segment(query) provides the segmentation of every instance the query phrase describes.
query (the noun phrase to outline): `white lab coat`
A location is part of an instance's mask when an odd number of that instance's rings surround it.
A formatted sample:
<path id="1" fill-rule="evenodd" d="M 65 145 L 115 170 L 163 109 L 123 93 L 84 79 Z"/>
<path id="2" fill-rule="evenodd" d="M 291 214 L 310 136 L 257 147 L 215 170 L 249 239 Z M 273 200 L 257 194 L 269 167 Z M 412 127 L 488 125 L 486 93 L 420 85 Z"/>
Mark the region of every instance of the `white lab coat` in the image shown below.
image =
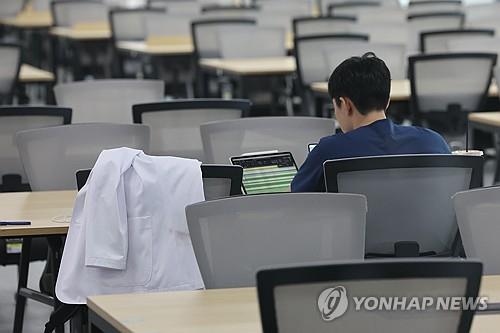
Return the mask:
<path id="1" fill-rule="evenodd" d="M 63 302 L 69 304 L 85 304 L 87 296 L 102 294 L 199 289 L 204 287 L 188 232 L 185 211 L 187 205 L 204 200 L 200 161 L 173 157 L 145 155 L 142 151 L 126 148 L 102 151 L 85 185 L 77 196 L 65 246 L 56 287 L 56 296 Z"/>

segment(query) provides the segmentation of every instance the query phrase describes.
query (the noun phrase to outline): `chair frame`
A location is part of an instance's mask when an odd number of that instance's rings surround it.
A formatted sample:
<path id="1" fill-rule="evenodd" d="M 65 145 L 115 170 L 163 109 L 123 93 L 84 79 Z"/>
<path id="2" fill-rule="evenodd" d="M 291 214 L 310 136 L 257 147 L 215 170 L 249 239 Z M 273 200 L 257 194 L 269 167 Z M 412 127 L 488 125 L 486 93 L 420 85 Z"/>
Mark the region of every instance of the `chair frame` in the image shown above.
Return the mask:
<path id="1" fill-rule="evenodd" d="M 338 174 L 345 172 L 349 172 L 387 169 L 402 168 L 433 168 L 466 167 L 472 169 L 469 189 L 481 187 L 482 185 L 484 157 L 474 156 L 465 156 L 446 154 L 417 154 L 413 155 L 394 155 L 350 158 L 325 161 L 323 165 L 326 190 L 329 192 L 339 193 L 337 178 Z M 369 158 L 369 163 L 366 162 Z"/>
<path id="2" fill-rule="evenodd" d="M 333 3 L 328 5 L 327 10 L 328 16 L 336 15 L 335 14 L 335 9 L 349 8 L 366 7 L 382 7 L 382 3 L 381 2 L 371 1 L 364 1 L 356 0 L 354 1 L 345 2 L 337 3 Z"/>
<path id="3" fill-rule="evenodd" d="M 16 88 L 19 82 L 19 77 L 22 64 L 22 59 L 23 53 L 21 45 L 14 43 L 0 43 L 0 48 L 14 48 L 18 49 L 19 53 L 18 62 L 16 70 L 16 75 L 9 90 L 6 95 L 0 95 L 0 106 L 2 101 L 6 102 L 6 104 L 12 104 L 12 101 L 15 94 Z"/>
<path id="4" fill-rule="evenodd" d="M 421 61 L 441 59 L 450 59 L 473 58 L 478 58 L 491 59 L 493 62 L 492 66 L 493 68 L 496 64 L 497 55 L 492 53 L 468 52 L 462 53 L 453 53 L 431 54 L 410 56 L 408 59 L 408 75 L 410 82 L 411 93 L 410 98 L 410 109 L 414 115 L 418 118 L 422 115 L 418 103 L 418 98 L 415 77 L 415 63 Z M 489 88 L 493 77 L 493 70 L 492 70 L 486 85 L 483 90 L 483 93 L 479 105 L 479 109 L 482 109 L 487 101 Z"/>
<path id="5" fill-rule="evenodd" d="M 461 20 L 460 25 L 463 26 L 465 22 L 465 15 L 463 12 L 455 11 L 448 11 L 444 12 L 435 12 L 427 13 L 411 14 L 407 16 L 408 23 L 409 21 L 416 19 L 426 18 L 439 17 L 460 17 Z"/>
<path id="6" fill-rule="evenodd" d="M 444 4 L 450 4 L 463 5 L 462 1 L 460 0 L 420 0 L 418 1 L 409 1 L 408 6 L 408 7 L 412 7 L 422 5 Z"/>
<path id="7" fill-rule="evenodd" d="M 155 112 L 174 111 L 197 109 L 238 109 L 242 111 L 242 117 L 249 114 L 251 106 L 251 101 L 239 99 L 228 100 L 204 98 L 205 99 L 193 99 L 177 100 L 164 102 L 140 104 L 133 105 L 133 122 L 136 123 L 142 124 L 142 115 L 145 113 Z"/>
<path id="8" fill-rule="evenodd" d="M 276 315 L 274 288 L 293 284 L 318 283 L 323 283 L 331 281 L 358 280 L 391 279 L 424 278 L 465 278 L 467 282 L 465 297 L 474 297 L 478 295 L 482 272 L 482 265 L 479 261 L 439 260 L 407 260 L 403 261 L 395 260 L 390 261 L 382 260 L 378 261 L 371 261 L 314 266 L 290 267 L 264 270 L 257 272 L 257 285 L 261 319 L 264 333 L 278 332 L 278 326 Z M 468 333 L 471 326 L 474 314 L 473 310 L 462 310 L 457 333 Z"/>
<path id="9" fill-rule="evenodd" d="M 317 17 L 311 16 L 305 16 L 297 17 L 293 18 L 292 23 L 293 35 L 299 37 L 301 36 L 297 33 L 297 27 L 300 23 L 305 22 L 331 21 L 334 22 L 342 21 L 355 23 L 357 20 L 357 18 L 352 16 L 342 15 L 339 15 L 335 16 L 321 16 Z"/>
<path id="10" fill-rule="evenodd" d="M 229 165 L 210 164 L 206 165 L 201 165 L 202 177 L 208 179 L 215 178 L 219 178 L 230 179 L 231 181 L 230 193 L 229 196 L 235 196 L 242 195 L 241 187 L 242 187 L 243 172 L 243 168 L 239 166 Z M 77 171 L 76 174 L 77 187 L 78 191 L 81 190 L 86 183 L 92 169 L 83 169 Z"/>
<path id="11" fill-rule="evenodd" d="M 457 29 L 443 30 L 429 31 L 420 33 L 419 40 L 419 46 L 421 53 L 426 53 L 425 44 L 426 38 L 429 37 L 442 35 L 453 34 L 460 35 L 458 34 L 473 35 L 478 35 L 489 36 L 493 37 L 495 34 L 495 29 L 476 29 Z"/>
<path id="12" fill-rule="evenodd" d="M 208 4 L 201 7 L 201 13 L 203 14 L 208 13 L 212 11 L 229 11 L 229 12 L 233 10 L 244 12 L 249 11 L 258 11 L 260 10 L 260 6 L 253 4 L 244 6 L 234 5 L 222 5 L 214 4 L 212 5 Z"/>
<path id="13" fill-rule="evenodd" d="M 46 116 L 63 117 L 63 125 L 70 124 L 72 117 L 72 110 L 71 108 L 56 106 L 27 106 L 22 105 L 18 106 L 0 106 L 0 117 L 11 116 Z"/>

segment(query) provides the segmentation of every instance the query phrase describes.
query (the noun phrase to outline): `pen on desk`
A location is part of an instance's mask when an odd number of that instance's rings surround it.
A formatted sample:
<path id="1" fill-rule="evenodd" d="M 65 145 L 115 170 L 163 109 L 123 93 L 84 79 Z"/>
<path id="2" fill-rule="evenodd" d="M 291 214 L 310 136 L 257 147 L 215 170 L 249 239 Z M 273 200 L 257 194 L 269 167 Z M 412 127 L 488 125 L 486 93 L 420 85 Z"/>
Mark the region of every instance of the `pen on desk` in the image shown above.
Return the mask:
<path id="1" fill-rule="evenodd" d="M 31 222 L 29 221 L 0 221 L 0 226 L 12 226 L 27 225 L 31 225 Z"/>

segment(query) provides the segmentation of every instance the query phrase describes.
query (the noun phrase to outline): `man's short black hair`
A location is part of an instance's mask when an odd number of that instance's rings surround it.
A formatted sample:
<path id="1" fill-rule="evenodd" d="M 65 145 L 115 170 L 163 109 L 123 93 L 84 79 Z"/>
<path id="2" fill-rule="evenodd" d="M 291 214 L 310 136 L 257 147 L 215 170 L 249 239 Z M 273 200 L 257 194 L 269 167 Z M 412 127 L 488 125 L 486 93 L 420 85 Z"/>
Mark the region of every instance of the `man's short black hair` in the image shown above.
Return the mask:
<path id="1" fill-rule="evenodd" d="M 376 110 L 385 110 L 390 97 L 391 79 L 390 72 L 383 60 L 379 59 L 374 53 L 370 52 L 360 57 L 352 57 L 347 59 L 337 66 L 329 78 L 328 89 L 330 97 L 335 100 L 338 105 L 340 102 L 340 97 L 347 97 L 352 101 L 360 113 L 365 115 L 371 111 Z"/>

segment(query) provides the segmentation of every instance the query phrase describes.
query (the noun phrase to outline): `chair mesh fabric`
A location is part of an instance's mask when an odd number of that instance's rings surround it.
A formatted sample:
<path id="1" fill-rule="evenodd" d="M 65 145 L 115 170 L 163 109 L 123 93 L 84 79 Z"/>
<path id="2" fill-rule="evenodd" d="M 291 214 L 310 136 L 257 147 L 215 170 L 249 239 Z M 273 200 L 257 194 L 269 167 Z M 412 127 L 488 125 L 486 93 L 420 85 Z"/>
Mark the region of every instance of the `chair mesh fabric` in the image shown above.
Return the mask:
<path id="1" fill-rule="evenodd" d="M 160 101 L 163 99 L 164 85 L 163 81 L 145 80 L 95 80 L 60 84 L 55 86 L 54 91 L 56 99 L 58 105 L 70 107 L 73 109 L 73 123 L 96 122 L 123 123 L 132 123 L 132 106 L 135 104 Z"/>
<path id="2" fill-rule="evenodd" d="M 337 178 L 340 193 L 357 193 L 366 195 L 368 202 L 368 207 L 366 237 L 366 253 L 394 253 L 394 243 L 400 241 L 415 241 L 419 243 L 421 252 L 433 251 L 440 253 L 451 251 L 457 228 L 451 198 L 456 193 L 469 188 L 471 177 L 471 170 L 464 168 L 397 168 L 340 173 Z"/>
<path id="3" fill-rule="evenodd" d="M 17 79 L 19 67 L 21 48 L 16 46 L 12 46 L 0 45 L 0 105 L 3 96 L 8 96 L 12 93 L 12 89 Z"/>
<path id="4" fill-rule="evenodd" d="M 208 122 L 215 121 L 241 118 L 242 114 L 241 110 L 231 109 L 185 109 L 181 110 L 171 110 L 160 112 L 147 112 L 142 114 L 142 123 L 150 126 L 152 139 L 151 142 L 151 153 L 155 155 L 168 155 L 189 158 L 194 158 L 205 162 L 206 160 L 203 150 L 202 140 L 200 134 L 200 125 Z"/>
<path id="5" fill-rule="evenodd" d="M 50 9 L 50 4 L 51 0 L 32 0 L 31 3 L 31 5 L 34 11 L 49 11 Z"/>
<path id="6" fill-rule="evenodd" d="M 306 36 L 326 34 L 343 33 L 347 33 L 351 31 L 356 25 L 356 21 L 339 19 L 332 19 L 328 17 L 319 17 L 312 20 L 297 21 L 295 26 L 296 30 L 295 33 L 295 37 L 302 37 Z"/>
<path id="7" fill-rule="evenodd" d="M 15 17 L 22 9 L 24 5 L 24 0 L 2 0 L 4 1 L 0 1 L 0 18 L 4 18 Z"/>
<path id="8" fill-rule="evenodd" d="M 148 22 L 152 20 L 159 20 L 166 21 L 167 17 L 165 13 L 157 10 L 149 10 L 146 9 L 142 10 L 118 11 L 112 14 L 111 18 L 111 22 L 113 29 L 113 36 L 116 41 L 132 41 L 134 40 L 141 41 L 146 39 L 148 35 L 147 26 Z"/>
<path id="9" fill-rule="evenodd" d="M 65 27 L 71 27 L 77 24 L 82 23 L 108 22 L 108 7 L 104 4 L 95 2 L 79 1 L 55 1 L 53 4 L 54 23 L 58 26 Z"/>
<path id="10" fill-rule="evenodd" d="M 402 44 L 407 45 L 409 40 L 409 29 L 407 23 L 387 22 L 370 22 L 368 23 L 360 23 L 356 24 L 353 28 L 352 33 L 357 33 L 369 35 L 369 41 L 375 43 Z"/>
<path id="11" fill-rule="evenodd" d="M 216 23 L 212 23 L 200 21 L 194 25 L 194 36 L 193 36 L 197 50 L 196 51 L 200 58 L 220 58 L 220 51 L 218 48 L 218 32 L 220 28 L 235 28 L 241 26 L 253 25 L 256 22 L 225 22 L 222 20 Z"/>
<path id="12" fill-rule="evenodd" d="M 426 3 L 422 4 L 412 5 L 408 7 L 408 14 L 412 15 L 415 14 L 421 14 L 445 12 L 450 12 L 455 11 L 459 12 L 464 9 L 460 3 Z"/>
<path id="13" fill-rule="evenodd" d="M 500 38 L 490 37 L 479 37 L 477 38 L 467 38 L 455 40 L 451 40 L 447 42 L 447 47 L 446 52 L 479 52 L 494 53 L 498 55 L 500 52 Z"/>
<path id="14" fill-rule="evenodd" d="M 256 8 L 247 8 L 243 7 L 239 8 L 237 7 L 227 8 L 223 8 L 226 6 L 222 6 L 222 8 L 206 10 L 202 10 L 201 14 L 205 18 L 257 18 L 260 13 L 261 13 L 260 9 Z"/>
<path id="15" fill-rule="evenodd" d="M 399 23 L 401 24 L 406 23 L 407 16 L 407 12 L 397 7 L 391 7 L 383 6 L 381 7 L 375 7 L 361 8 L 358 12 L 356 17 L 358 22 L 361 24 L 374 23 Z"/>
<path id="16" fill-rule="evenodd" d="M 406 47 L 402 44 L 391 44 L 369 43 L 361 43 L 348 45 L 341 49 L 336 48 L 334 49 L 325 49 L 325 56 L 331 73 L 342 61 L 353 56 L 361 56 L 367 52 L 373 52 L 374 54 L 385 62 L 391 73 L 391 79 L 402 79 L 406 78 Z"/>
<path id="17" fill-rule="evenodd" d="M 21 163 L 17 147 L 15 143 L 15 136 L 18 131 L 54 126 L 62 125 L 64 120 L 62 117 L 48 116 L 25 115 L 23 116 L 0 116 L 0 177 L 7 174 L 13 174 L 22 175 L 22 183 L 27 183 L 26 176 Z"/>
<path id="18" fill-rule="evenodd" d="M 330 7 L 330 11 L 329 14 L 332 15 L 350 16 L 357 17 L 361 12 L 365 12 L 371 9 L 379 7 L 380 3 L 377 1 L 366 1 L 368 2 L 363 1 L 363 4 L 359 3 L 359 4 L 355 1 L 350 4 L 350 5 L 346 2 L 339 4 L 335 4 L 334 7 Z"/>
<path id="19" fill-rule="evenodd" d="M 499 248 L 498 237 L 500 233 L 500 225 L 499 221 L 500 211 L 500 187 L 492 187 L 490 188 L 476 189 L 458 193 L 454 196 L 453 200 L 458 224 L 463 245 L 467 258 L 478 258 L 484 265 L 484 274 L 491 275 L 496 275 L 500 274 L 500 263 L 498 259 Z"/>
<path id="20" fill-rule="evenodd" d="M 492 41 L 494 37 L 493 35 L 487 33 L 473 32 L 469 32 L 463 31 L 459 33 L 455 32 L 451 32 L 446 34 L 428 35 L 425 36 L 423 41 L 425 49 L 425 53 L 443 53 L 448 52 L 449 48 L 449 43 L 456 41 L 465 40 L 468 42 L 478 39 L 484 43 L 489 44 L 488 37 Z M 476 52 L 480 50 L 478 50 L 472 50 Z"/>
<path id="21" fill-rule="evenodd" d="M 174 15 L 169 13 L 166 15 L 149 15 L 146 21 L 146 37 L 155 36 L 190 36 L 190 21 L 196 16 Z"/>
<path id="22" fill-rule="evenodd" d="M 322 119 L 306 117 L 263 117 L 261 118 L 246 118 L 234 120 L 213 122 L 201 125 L 200 129 L 206 159 L 208 163 L 218 163 L 225 164 L 229 163 L 230 157 L 239 156 L 246 153 L 275 150 L 282 152 L 291 152 L 298 166 L 304 162 L 307 154 L 307 147 L 309 143 L 316 142 L 322 137 L 334 134 L 335 122 L 331 119 Z"/>
<path id="23" fill-rule="evenodd" d="M 414 97 L 418 104 L 418 112 L 425 112 L 433 111 L 442 112 L 447 111 L 449 105 L 456 104 L 460 105 L 462 110 L 471 112 L 478 111 L 485 89 L 489 83 L 492 67 L 493 66 L 492 59 L 484 58 L 451 58 L 419 60 L 414 63 L 414 81 L 416 93 Z"/>
<path id="24" fill-rule="evenodd" d="M 148 152 L 151 132 L 147 126 L 135 124 L 128 125 L 120 124 L 93 124 L 83 124 L 59 126 L 18 132 L 16 139 L 18 150 L 32 190 L 36 191 L 57 190 L 71 190 L 76 188 L 75 174 L 77 170 L 90 169 L 94 164 L 102 150 L 123 147 L 135 148 Z"/>
<path id="25" fill-rule="evenodd" d="M 285 30 L 281 28 L 263 27 L 249 26 L 230 27 L 220 28 L 217 33 L 217 37 L 221 58 L 255 58 L 278 57 L 282 57 L 286 56 L 285 39 Z"/>
<path id="26" fill-rule="evenodd" d="M 356 195 L 344 195 L 320 193 L 295 193 L 291 194 L 247 196 L 237 197 L 200 203 L 186 207 L 186 214 L 191 238 L 206 289 L 255 286 L 255 274 L 261 268 L 272 265 L 293 264 L 301 264 L 321 261 L 362 259 L 364 254 L 363 250 L 366 207 L 366 201 L 364 197 Z"/>
<path id="27" fill-rule="evenodd" d="M 362 40 L 354 38 L 342 38 L 332 36 L 332 37 L 298 40 L 296 45 L 297 61 L 299 65 L 300 74 L 303 85 L 309 85 L 314 82 L 322 82 L 327 81 L 331 72 L 324 56 L 326 49 L 342 49 L 348 47 L 353 44 L 359 44 Z"/>
<path id="28" fill-rule="evenodd" d="M 324 321 L 318 311 L 318 296 L 324 291 L 335 286 L 344 286 L 350 301 L 354 297 L 360 299 L 368 295 L 380 300 L 390 295 L 401 300 L 409 296 L 421 299 L 425 297 L 458 297 L 467 295 L 467 282 L 466 278 L 446 277 L 423 277 L 363 279 L 364 280 L 346 279 L 331 280 L 326 282 L 291 284 L 274 287 L 276 317 L 278 332 L 296 333 L 305 332 L 325 333 L 330 332 L 359 332 L 368 331 L 374 333 L 401 332 L 402 331 L 414 333 L 423 332 L 457 332 L 461 317 L 461 311 L 437 311 L 433 306 L 424 311 L 415 310 L 403 311 L 367 311 L 362 308 L 355 312 L 350 303 L 348 310 L 338 320 Z"/>

